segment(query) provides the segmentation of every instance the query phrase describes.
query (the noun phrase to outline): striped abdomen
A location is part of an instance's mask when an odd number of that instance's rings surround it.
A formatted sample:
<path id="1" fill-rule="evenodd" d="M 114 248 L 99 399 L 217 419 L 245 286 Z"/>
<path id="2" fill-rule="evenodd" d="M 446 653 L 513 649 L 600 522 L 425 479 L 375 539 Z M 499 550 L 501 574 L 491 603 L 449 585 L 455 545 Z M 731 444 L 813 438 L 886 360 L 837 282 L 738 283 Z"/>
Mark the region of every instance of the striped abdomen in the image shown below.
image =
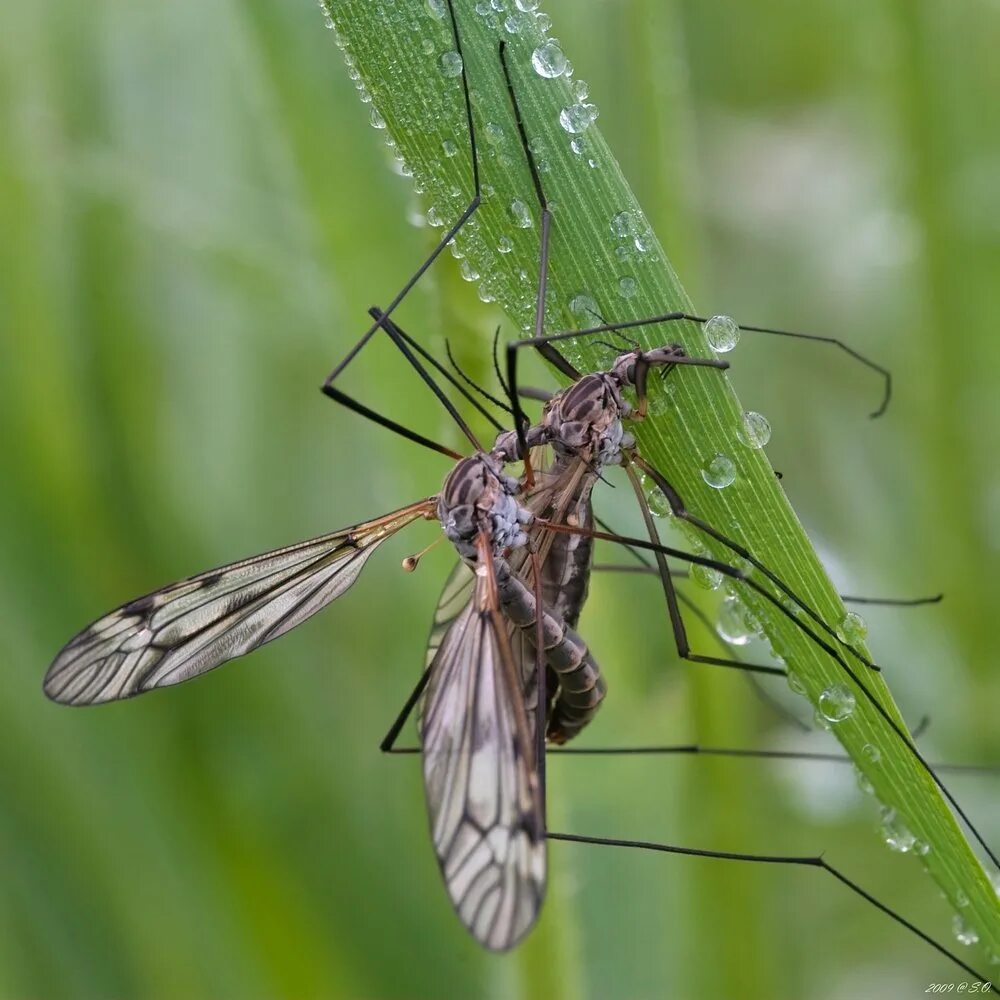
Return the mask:
<path id="1" fill-rule="evenodd" d="M 606 685 L 599 668 L 581 637 L 560 618 L 542 606 L 542 642 L 545 662 L 558 678 L 559 690 L 553 702 L 546 735 L 552 742 L 563 743 L 575 736 L 593 717 L 606 693 Z M 500 604 L 506 617 L 521 629 L 533 645 L 537 634 L 537 615 L 535 595 L 512 571 L 506 560 L 497 558 L 495 568 Z"/>

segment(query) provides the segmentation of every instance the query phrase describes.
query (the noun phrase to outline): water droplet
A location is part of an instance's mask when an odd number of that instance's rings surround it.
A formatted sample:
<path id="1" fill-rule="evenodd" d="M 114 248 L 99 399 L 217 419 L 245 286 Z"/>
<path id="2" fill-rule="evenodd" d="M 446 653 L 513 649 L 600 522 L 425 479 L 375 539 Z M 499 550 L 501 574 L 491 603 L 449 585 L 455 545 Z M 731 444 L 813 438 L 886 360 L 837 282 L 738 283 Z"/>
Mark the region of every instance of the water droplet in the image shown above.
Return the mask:
<path id="1" fill-rule="evenodd" d="M 854 645 L 863 642 L 867 634 L 867 624 L 861 616 L 854 612 L 847 612 L 837 625 L 836 633 L 839 640 L 850 645 Z"/>
<path id="2" fill-rule="evenodd" d="M 442 140 L 442 149 L 446 157 L 454 157 L 458 152 L 458 146 L 453 140 L 449 139 Z"/>
<path id="3" fill-rule="evenodd" d="M 736 480 L 736 470 L 733 461 L 725 455 L 717 454 L 701 468 L 702 477 L 706 484 L 716 489 L 722 489 L 728 487 Z"/>
<path id="4" fill-rule="evenodd" d="M 629 236 L 632 231 L 634 224 L 632 214 L 627 211 L 623 211 L 614 215 L 610 221 L 610 228 L 613 235 L 619 238 L 625 238 Z"/>
<path id="5" fill-rule="evenodd" d="M 802 696 L 806 696 L 806 688 L 802 681 L 794 671 L 788 670 L 786 676 L 786 682 L 790 690 L 794 693 Z"/>
<path id="6" fill-rule="evenodd" d="M 952 919 L 952 928 L 955 939 L 961 944 L 968 946 L 978 943 L 979 939 L 978 932 L 965 921 L 959 914 L 955 914 Z"/>
<path id="7" fill-rule="evenodd" d="M 913 849 L 916 839 L 893 807 L 883 806 L 880 811 L 880 825 L 879 830 L 886 844 L 891 850 L 901 853 L 908 853 Z"/>
<path id="8" fill-rule="evenodd" d="M 771 428 L 767 419 L 760 413 L 753 411 L 745 411 L 742 416 L 742 421 L 736 432 L 736 436 L 745 446 L 755 449 L 763 448 L 770 441 Z"/>
<path id="9" fill-rule="evenodd" d="M 503 142 L 504 136 L 503 128 L 498 124 L 489 121 L 485 126 L 484 133 L 487 142 L 493 145 L 497 145 Z"/>
<path id="10" fill-rule="evenodd" d="M 429 12 L 436 19 L 441 20 L 445 18 L 447 11 L 445 0 L 426 0 L 426 4 Z"/>
<path id="11" fill-rule="evenodd" d="M 434 41 L 429 38 L 424 38 L 421 43 L 421 47 L 425 55 L 432 55 L 436 47 Z"/>
<path id="12" fill-rule="evenodd" d="M 524 19 L 512 14 L 504 20 L 504 28 L 509 34 L 518 35 L 524 23 Z"/>
<path id="13" fill-rule="evenodd" d="M 576 103 L 562 109 L 559 116 L 559 123 L 565 131 L 571 134 L 579 134 L 585 131 L 593 122 L 597 116 L 596 106 L 584 103 Z"/>
<path id="14" fill-rule="evenodd" d="M 738 646 L 746 645 L 757 630 L 745 606 L 736 598 L 732 596 L 727 596 L 720 606 L 716 623 L 716 629 L 719 635 L 730 644 Z"/>
<path id="15" fill-rule="evenodd" d="M 659 487 L 654 486 L 646 491 L 646 500 L 650 513 L 657 517 L 667 517 L 672 515 L 672 511 L 667 497 Z"/>
<path id="16" fill-rule="evenodd" d="M 914 839 L 913 853 L 920 857 L 925 857 L 930 853 L 931 849 L 930 844 L 919 839 Z"/>
<path id="17" fill-rule="evenodd" d="M 859 789 L 865 794 L 870 795 L 874 795 L 874 787 L 869 779 L 863 772 L 856 768 L 855 769 L 856 781 Z"/>
<path id="18" fill-rule="evenodd" d="M 834 684 L 824 690 L 819 696 L 819 710 L 826 719 L 833 723 L 838 723 L 847 719 L 854 711 L 856 704 L 855 694 L 843 684 Z"/>
<path id="19" fill-rule="evenodd" d="M 959 908 L 965 908 L 969 906 L 969 898 L 963 890 L 959 889 L 956 894 L 955 901 L 955 905 Z"/>
<path id="20" fill-rule="evenodd" d="M 735 320 L 730 317 L 718 315 L 707 320 L 704 325 L 704 331 L 710 347 L 718 353 L 727 353 L 735 348 L 740 338 L 740 329 Z"/>
<path id="21" fill-rule="evenodd" d="M 437 209 L 435 206 L 430 206 L 426 214 L 426 218 L 429 225 L 436 228 L 442 226 L 443 222 Z"/>
<path id="22" fill-rule="evenodd" d="M 551 18 L 547 15 L 543 13 L 536 14 L 536 27 L 542 34 L 546 34 L 551 29 Z"/>
<path id="23" fill-rule="evenodd" d="M 535 49 L 531 58 L 532 64 L 537 74 L 545 78 L 557 78 L 565 72 L 567 64 L 567 60 L 560 46 L 553 40 L 549 40 Z"/>
<path id="24" fill-rule="evenodd" d="M 584 102 L 589 95 L 589 87 L 587 83 L 581 79 L 576 79 L 571 88 L 573 95 L 577 102 Z"/>
<path id="25" fill-rule="evenodd" d="M 386 128 L 386 121 L 377 110 L 376 108 L 372 107 L 370 117 L 370 122 L 373 127 L 380 130 Z"/>
<path id="26" fill-rule="evenodd" d="M 509 254 L 513 249 L 513 243 L 509 236 L 503 235 L 499 240 L 497 248 L 501 254 Z"/>
<path id="27" fill-rule="evenodd" d="M 480 277 L 479 273 L 470 262 L 468 259 L 463 259 L 460 265 L 460 272 L 464 280 L 469 281 L 475 281 Z"/>
<path id="28" fill-rule="evenodd" d="M 569 301 L 569 310 L 587 326 L 591 326 L 600 321 L 598 303 L 588 292 L 580 292 Z"/>
<path id="29" fill-rule="evenodd" d="M 862 748 L 862 753 L 867 759 L 873 763 L 878 763 L 881 759 L 881 751 L 874 745 L 866 743 Z"/>
<path id="30" fill-rule="evenodd" d="M 721 585 L 723 580 L 723 575 L 720 571 L 708 566 L 697 564 L 692 564 L 690 571 L 691 578 L 697 585 L 703 589 L 711 591 L 718 589 Z"/>
<path id="31" fill-rule="evenodd" d="M 509 214 L 514 224 L 519 228 L 531 228 L 532 222 L 530 211 L 526 203 L 518 199 L 514 199 L 509 206 Z"/>
<path id="32" fill-rule="evenodd" d="M 462 73 L 463 65 L 462 58 L 457 51 L 451 50 L 444 53 L 440 56 L 439 63 L 442 74 L 447 77 L 457 77 Z"/>
<path id="33" fill-rule="evenodd" d="M 519 11 L 527 13 L 534 12 L 539 7 L 539 0 L 515 0 L 515 5 Z"/>
<path id="34" fill-rule="evenodd" d="M 570 145 L 571 151 L 576 155 L 581 156 L 586 152 L 587 148 L 586 138 L 579 136 L 570 141 Z"/>
<path id="35" fill-rule="evenodd" d="M 619 294 L 624 298 L 631 298 L 638 292 L 638 283 L 634 277 L 630 276 L 621 276 L 618 281 Z"/>

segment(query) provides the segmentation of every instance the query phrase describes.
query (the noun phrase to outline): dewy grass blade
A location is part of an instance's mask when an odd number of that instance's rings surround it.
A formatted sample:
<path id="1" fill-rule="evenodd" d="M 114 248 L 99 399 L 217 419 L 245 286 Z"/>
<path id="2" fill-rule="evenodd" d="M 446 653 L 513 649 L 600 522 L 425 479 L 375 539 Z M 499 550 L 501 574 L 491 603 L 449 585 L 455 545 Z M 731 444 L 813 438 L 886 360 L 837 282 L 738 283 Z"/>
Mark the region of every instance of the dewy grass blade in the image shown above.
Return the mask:
<path id="1" fill-rule="evenodd" d="M 506 38 L 526 126 L 554 215 L 546 330 L 593 326 L 595 313 L 609 320 L 628 320 L 672 310 L 694 311 L 594 121 L 596 112 L 582 82 L 569 76 L 566 55 L 546 38 L 547 19 L 536 11 L 478 14 L 472 2 L 455 3 L 479 136 L 484 202 L 455 242 L 467 277 L 478 278 L 482 299 L 497 301 L 524 331 L 531 323 L 539 246 L 539 215 L 518 141 L 498 57 L 499 41 Z M 834 626 L 844 618 L 844 608 L 762 452 L 739 443 L 742 409 L 724 375 L 694 368 L 673 374 L 669 406 L 661 399 L 637 434 L 643 455 L 678 487 L 690 510 L 749 549 Z M 379 2 L 375 0 L 322 0 L 362 96 L 372 103 L 372 117 L 426 196 L 430 223 L 451 226 L 471 196 L 470 165 L 458 60 L 445 0 Z M 904 744 L 835 663 L 784 616 L 752 594 L 741 595 L 815 707 L 822 693 L 841 684 L 854 693 L 855 708 L 831 728 L 885 807 L 903 819 L 919 848 L 920 860 L 989 952 L 1000 955 L 1000 901 L 938 789 Z M 694 356 L 710 355 L 701 326 L 673 324 L 631 331 L 645 348 L 677 340 Z M 584 372 L 606 367 L 608 350 L 592 340 L 564 344 L 567 356 Z M 884 664 L 885 676 L 858 666 L 858 675 L 900 727 L 904 724 L 885 683 L 895 664 Z M 711 488 L 704 473 L 719 455 L 732 462 L 736 480 L 724 488 Z M 724 560 L 732 554 L 703 538 L 711 554 Z M 391 233 L 372 233 L 371 239 L 392 239 Z"/>

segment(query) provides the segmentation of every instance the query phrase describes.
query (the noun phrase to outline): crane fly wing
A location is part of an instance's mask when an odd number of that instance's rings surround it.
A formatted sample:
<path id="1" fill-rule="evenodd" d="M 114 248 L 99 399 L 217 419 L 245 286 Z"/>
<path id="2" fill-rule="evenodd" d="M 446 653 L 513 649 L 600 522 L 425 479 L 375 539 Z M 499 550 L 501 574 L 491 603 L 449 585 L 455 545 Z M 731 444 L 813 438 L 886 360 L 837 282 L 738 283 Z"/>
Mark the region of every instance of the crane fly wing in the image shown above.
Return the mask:
<path id="1" fill-rule="evenodd" d="M 497 613 L 492 573 L 475 577 L 475 594 L 451 623 L 436 654 L 426 692 L 422 724 L 423 769 L 432 840 L 452 903 L 465 926 L 484 946 L 496 951 L 508 950 L 528 932 L 537 917 L 545 891 L 546 866 L 544 828 L 540 798 L 521 690 L 522 665 L 514 662 L 505 624 Z M 517 643 L 517 655 L 531 647 Z"/>
<path id="2" fill-rule="evenodd" d="M 370 555 L 384 541 L 406 525 L 432 511 L 432 501 L 422 501 L 378 519 L 190 577 L 132 601 L 102 617 L 72 639 L 57 656 L 44 677 L 44 692 L 54 701 L 72 705 L 87 705 L 128 698 L 158 687 L 176 684 L 211 670 L 284 634 L 337 598 L 353 585 Z"/>
<path id="3" fill-rule="evenodd" d="M 461 560 L 456 563 L 446 580 L 436 606 L 431 629 L 428 637 L 424 665 L 425 669 L 432 664 L 444 638 L 450 627 L 472 599 L 474 593 L 475 575 L 468 565 Z"/>
<path id="4" fill-rule="evenodd" d="M 446 634 L 451 626 L 474 598 L 476 576 L 466 563 L 459 561 L 453 568 L 446 581 L 438 601 L 427 643 L 424 665 L 424 670 L 431 666 Z M 506 629 L 514 661 L 519 666 L 522 677 L 522 695 L 526 711 L 529 730 L 533 736 L 537 703 L 537 674 L 535 660 L 535 649 L 525 630 L 508 622 Z M 422 727 L 423 701 L 418 712 L 418 729 Z"/>

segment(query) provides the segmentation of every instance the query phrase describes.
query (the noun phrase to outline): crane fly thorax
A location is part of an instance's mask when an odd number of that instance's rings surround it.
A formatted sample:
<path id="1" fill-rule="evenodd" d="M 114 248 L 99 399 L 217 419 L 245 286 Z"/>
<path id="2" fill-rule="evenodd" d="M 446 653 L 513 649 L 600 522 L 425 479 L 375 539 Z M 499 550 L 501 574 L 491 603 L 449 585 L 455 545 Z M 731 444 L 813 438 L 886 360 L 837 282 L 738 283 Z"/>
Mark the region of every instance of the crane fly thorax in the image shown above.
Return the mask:
<path id="1" fill-rule="evenodd" d="M 520 486 L 517 480 L 504 474 L 501 463 L 495 456 L 481 453 L 460 461 L 449 474 L 438 497 L 438 516 L 445 534 L 464 559 L 474 562 L 477 557 L 476 543 L 481 531 L 486 530 L 495 553 L 525 544 L 528 540 L 523 528 L 534 516 L 515 499 Z"/>
<path id="2" fill-rule="evenodd" d="M 570 387 L 552 398 L 546 406 L 542 419 L 547 441 L 559 456 L 581 456 L 597 466 L 613 465 L 621 462 L 622 449 L 631 445 L 632 437 L 625 432 L 622 421 L 631 411 L 631 407 L 622 396 L 619 383 L 612 373 L 604 372 L 585 376 Z"/>

